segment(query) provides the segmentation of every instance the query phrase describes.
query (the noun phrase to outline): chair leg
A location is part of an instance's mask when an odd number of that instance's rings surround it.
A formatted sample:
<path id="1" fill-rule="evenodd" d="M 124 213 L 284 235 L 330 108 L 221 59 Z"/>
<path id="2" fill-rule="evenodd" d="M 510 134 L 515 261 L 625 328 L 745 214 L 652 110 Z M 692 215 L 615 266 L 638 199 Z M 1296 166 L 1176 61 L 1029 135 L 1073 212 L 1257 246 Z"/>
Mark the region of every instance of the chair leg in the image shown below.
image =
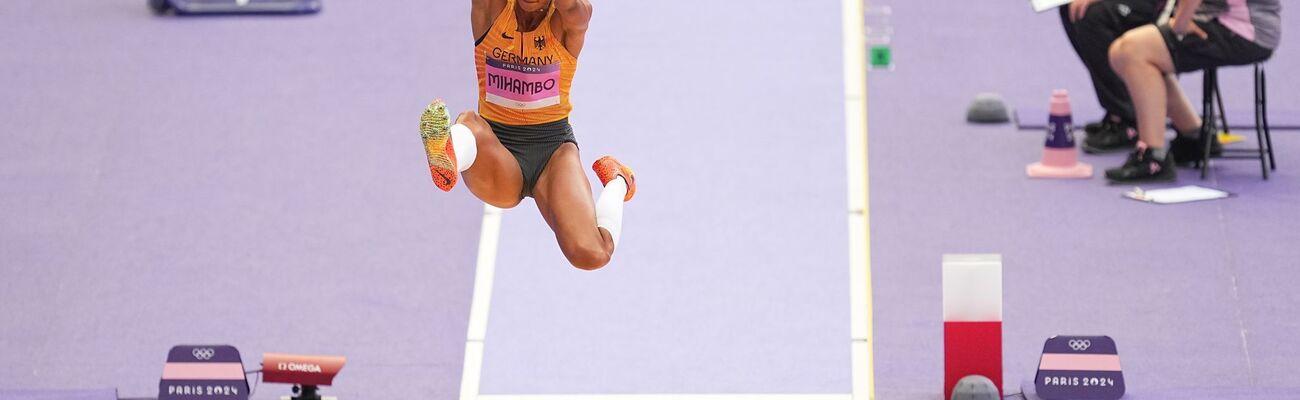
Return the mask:
<path id="1" fill-rule="evenodd" d="M 1215 95 L 1214 99 L 1216 103 L 1220 124 L 1215 132 L 1216 136 L 1219 132 L 1230 132 L 1231 127 L 1226 119 L 1226 113 L 1219 83 L 1217 79 L 1217 71 L 1216 69 L 1214 91 Z"/>
<path id="2" fill-rule="evenodd" d="M 1202 116 L 1203 123 L 1199 135 L 1200 143 L 1203 143 L 1203 148 L 1198 161 L 1201 170 L 1199 175 L 1203 181 L 1208 175 L 1210 144 L 1211 146 L 1210 138 L 1216 131 L 1214 128 L 1216 118 L 1214 114 L 1213 100 L 1215 99 L 1217 83 L 1217 71 L 1213 68 L 1208 68 L 1203 71 Z"/>
<path id="3" fill-rule="evenodd" d="M 1258 146 L 1257 150 L 1261 168 L 1263 179 L 1267 180 L 1269 175 L 1268 160 L 1268 145 L 1264 135 L 1265 125 L 1262 115 L 1262 103 L 1263 105 L 1259 65 L 1255 65 L 1254 83 L 1255 105 L 1254 109 L 1255 113 L 1256 133 Z"/>
<path id="4" fill-rule="evenodd" d="M 1258 74 L 1259 111 L 1262 123 L 1263 133 L 1267 146 L 1267 152 L 1271 170 L 1276 170 L 1276 163 L 1273 150 L 1273 146 L 1271 142 L 1271 134 L 1267 116 L 1267 101 L 1266 78 L 1266 74 L 1263 66 L 1257 64 Z"/>

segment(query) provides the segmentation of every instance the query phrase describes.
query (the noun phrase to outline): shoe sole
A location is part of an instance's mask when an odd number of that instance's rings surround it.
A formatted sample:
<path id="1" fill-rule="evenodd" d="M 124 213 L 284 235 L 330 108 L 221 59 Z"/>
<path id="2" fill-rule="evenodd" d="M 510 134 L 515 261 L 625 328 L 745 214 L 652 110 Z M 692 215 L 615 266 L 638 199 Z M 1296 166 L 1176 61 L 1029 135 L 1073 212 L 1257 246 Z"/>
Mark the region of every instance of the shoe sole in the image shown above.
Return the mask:
<path id="1" fill-rule="evenodd" d="M 1199 161 L 1183 161 L 1176 157 L 1175 167 L 1184 168 L 1199 168 Z M 1215 149 L 1211 150 L 1208 158 L 1213 159 L 1222 158 L 1223 154 L 1222 144 Z M 1192 150 L 1199 155 L 1203 148 L 1198 144 L 1191 144 L 1188 146 L 1193 146 L 1198 150 Z M 1175 152 L 1171 141 L 1170 150 L 1170 154 L 1177 154 L 1182 152 Z"/>
<path id="2" fill-rule="evenodd" d="M 456 184 L 458 175 L 453 154 L 450 150 L 450 136 L 449 132 L 450 116 L 445 104 L 440 100 L 436 100 L 423 111 L 420 121 L 420 130 L 423 141 L 432 178 L 436 186 L 443 191 L 450 191 Z"/>
<path id="3" fill-rule="evenodd" d="M 1081 150 L 1088 154 L 1102 154 L 1111 153 L 1132 151 L 1133 146 L 1111 148 L 1107 149 L 1103 148 L 1098 148 L 1088 145 L 1085 143 L 1080 145 Z"/>
<path id="4" fill-rule="evenodd" d="M 1108 177 L 1105 177 L 1109 185 L 1122 185 L 1138 183 L 1162 183 L 1173 182 L 1177 180 L 1177 175 L 1171 175 L 1167 177 L 1156 177 L 1133 180 L 1114 180 Z"/>

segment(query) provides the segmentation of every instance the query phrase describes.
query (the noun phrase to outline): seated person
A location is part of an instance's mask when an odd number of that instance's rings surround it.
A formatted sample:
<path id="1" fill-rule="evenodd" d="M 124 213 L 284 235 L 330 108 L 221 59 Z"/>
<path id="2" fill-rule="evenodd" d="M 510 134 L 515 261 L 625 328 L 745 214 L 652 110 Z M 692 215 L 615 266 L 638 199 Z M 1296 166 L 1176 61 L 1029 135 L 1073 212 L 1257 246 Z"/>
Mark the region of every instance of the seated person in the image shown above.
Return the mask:
<path id="1" fill-rule="evenodd" d="M 1102 120 L 1085 126 L 1086 138 L 1081 146 L 1085 152 L 1094 153 L 1131 150 L 1136 142 L 1136 121 L 1131 100 L 1123 81 L 1111 67 L 1108 56 L 1108 50 L 1112 42 L 1131 29 L 1156 23 L 1165 8 L 1166 0 L 1073 0 L 1069 5 L 1060 7 L 1060 14 L 1067 36 L 1090 75 L 1100 104 L 1106 112 Z"/>
<path id="2" fill-rule="evenodd" d="M 1124 81 L 1132 98 L 1136 113 L 1139 143 L 1122 166 L 1106 170 L 1106 178 L 1114 182 L 1167 181 L 1176 179 L 1173 165 L 1178 159 L 1185 163 L 1199 160 L 1204 148 L 1198 137 L 1202 122 L 1181 90 L 1173 74 L 1221 66 L 1250 64 L 1269 59 L 1280 38 L 1280 0 L 1180 0 L 1169 24 L 1144 26 L 1129 31 L 1111 45 L 1109 54 L 1112 67 Z M 1165 135 L 1167 118 L 1172 120 L 1177 135 L 1166 147 Z M 1210 134 L 1210 138 L 1217 146 L 1217 138 Z"/>

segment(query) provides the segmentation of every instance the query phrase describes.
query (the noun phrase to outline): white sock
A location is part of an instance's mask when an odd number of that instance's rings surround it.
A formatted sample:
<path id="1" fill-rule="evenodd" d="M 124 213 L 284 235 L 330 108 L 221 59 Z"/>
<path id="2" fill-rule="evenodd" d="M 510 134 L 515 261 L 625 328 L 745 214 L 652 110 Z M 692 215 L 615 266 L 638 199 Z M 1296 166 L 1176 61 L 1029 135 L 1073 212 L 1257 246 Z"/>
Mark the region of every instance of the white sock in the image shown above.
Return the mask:
<path id="1" fill-rule="evenodd" d="M 477 152 L 475 136 L 469 128 L 462 124 L 455 124 L 449 128 L 452 144 L 456 157 L 458 172 L 463 172 L 470 168 L 475 160 Z"/>
<path id="2" fill-rule="evenodd" d="M 606 184 L 595 204 L 597 224 L 598 228 L 605 228 L 610 234 L 615 246 L 618 245 L 621 229 L 624 199 L 628 189 L 627 185 L 622 176 L 618 176 Z"/>

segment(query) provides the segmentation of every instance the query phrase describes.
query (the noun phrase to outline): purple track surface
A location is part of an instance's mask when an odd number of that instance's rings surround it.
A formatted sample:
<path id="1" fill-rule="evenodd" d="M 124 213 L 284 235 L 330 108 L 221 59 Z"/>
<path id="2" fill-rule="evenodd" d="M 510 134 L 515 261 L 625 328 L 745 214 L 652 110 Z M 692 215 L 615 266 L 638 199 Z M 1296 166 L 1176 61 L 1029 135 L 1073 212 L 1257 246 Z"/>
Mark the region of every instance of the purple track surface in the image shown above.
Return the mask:
<path id="1" fill-rule="evenodd" d="M 115 389 L 71 390 L 10 390 L 0 389 L 0 400 L 118 400 L 118 395 Z"/>
<path id="2" fill-rule="evenodd" d="M 1017 131 L 1013 125 L 981 126 L 964 123 L 965 105 L 980 91 L 998 92 L 1008 99 L 1040 99 L 1045 107 L 1053 88 L 1069 89 L 1076 107 L 1097 107 L 1085 70 L 1067 43 L 1056 12 L 1035 14 L 1023 3 L 995 6 L 982 2 L 946 2 L 939 8 L 928 2 L 892 1 L 896 71 L 869 75 L 869 133 L 877 394 L 882 399 L 938 399 L 942 383 L 940 260 L 943 253 L 995 252 L 1004 254 L 1004 359 L 1006 387 L 1014 392 L 1021 379 L 1032 379 L 1044 339 L 1056 334 L 1109 334 L 1117 340 L 1132 399 L 1176 398 L 1163 393 L 1186 393 L 1205 388 L 1298 388 L 1300 349 L 1291 343 L 1300 326 L 1300 274 L 1296 270 L 1300 233 L 1287 218 L 1300 212 L 1300 139 L 1289 132 L 1273 132 L 1280 167 L 1269 181 L 1262 181 L 1257 161 L 1218 161 L 1209 180 L 1200 182 L 1192 171 L 1180 171 L 1179 184 L 1209 184 L 1241 194 L 1230 200 L 1160 207 L 1119 198 L 1125 187 L 1106 186 L 1100 171 L 1121 164 L 1123 155 L 1081 156 L 1097 168 L 1097 177 L 1079 181 L 1029 180 L 1024 175 L 1024 165 L 1038 159 L 1044 142 L 1039 131 Z M 1300 67 L 1295 38 L 1300 26 L 1293 12 L 1284 18 L 1286 39 L 1269 65 L 1270 104 L 1281 110 L 1300 106 L 1299 79 L 1287 72 Z M 1251 105 L 1249 67 L 1220 72 L 1227 105 Z M 1184 88 L 1199 88 L 1199 74 L 1186 75 Z"/>
<path id="3" fill-rule="evenodd" d="M 638 195 L 626 206 L 622 242 L 609 267 L 591 274 L 568 265 L 531 200 L 504 214 L 493 300 L 486 339 L 481 393 L 489 394 L 552 393 L 849 393 L 848 268 L 839 2 L 814 2 L 791 8 L 788 2 L 765 0 L 739 10 L 733 2 L 652 1 L 598 3 L 575 82 L 573 121 L 586 163 L 610 153 L 637 169 Z"/>
<path id="4" fill-rule="evenodd" d="M 344 398 L 457 397 L 482 206 L 462 188 L 445 195 L 431 186 L 415 130 L 417 114 L 433 96 L 444 97 L 457 110 L 472 106 L 475 97 L 467 1 L 335 1 L 316 17 L 154 18 L 140 1 L 0 1 L 0 242 L 0 388 L 54 389 L 116 387 L 122 397 L 153 397 L 168 347 L 181 343 L 229 343 L 240 347 L 251 370 L 263 351 L 342 354 L 350 361 L 329 393 Z M 574 122 L 586 162 L 611 153 L 637 168 L 640 192 L 627 207 L 622 246 L 608 270 L 588 274 L 568 267 L 530 201 L 504 215 L 483 372 L 482 393 L 846 393 L 849 367 L 841 50 L 839 2 L 696 2 L 674 1 L 600 3 L 574 89 Z M 939 262 L 943 253 L 1004 253 L 1006 383 L 1032 378 L 1043 340 L 1054 334 L 1108 334 L 1118 340 L 1132 399 L 1190 398 L 1207 391 L 1223 398 L 1258 398 L 1297 389 L 1300 276 L 1295 270 L 1300 233 L 1287 218 L 1300 212 L 1300 138 L 1275 131 L 1280 170 L 1264 182 L 1254 161 L 1218 161 L 1208 182 L 1183 172 L 1180 183 L 1205 183 L 1237 192 L 1237 199 L 1159 207 L 1124 200 L 1098 177 L 1081 181 L 1028 181 L 1023 166 L 1039 157 L 1042 135 L 963 123 L 965 105 L 978 91 L 997 91 L 1009 99 L 1046 99 L 1053 88 L 1069 88 L 1076 106 L 1096 101 L 1054 13 L 1033 14 L 1025 4 L 893 2 L 897 71 L 872 74 L 869 82 L 872 239 L 877 390 L 880 399 L 938 399 L 942 380 Z M 1282 47 L 1270 65 L 1270 103 L 1277 109 L 1300 109 L 1297 54 L 1290 46 L 1300 25 L 1288 17 Z M 1221 73 L 1230 109 L 1250 104 L 1248 68 Z M 1120 155 L 1082 158 L 1100 169 L 1120 163 Z M 257 399 L 289 393 L 284 385 L 261 385 Z"/>
<path id="5" fill-rule="evenodd" d="M 0 388 L 118 387 L 122 397 L 153 397 L 169 346 L 184 343 L 228 343 L 240 347 L 246 368 L 254 369 L 264 351 L 346 355 L 350 361 L 327 393 L 345 398 L 453 398 L 458 391 L 480 217 L 481 204 L 467 196 L 445 196 L 431 185 L 416 125 L 423 106 L 438 92 L 474 94 L 473 70 L 456 61 L 468 57 L 472 40 L 465 31 L 468 2 L 452 12 L 432 1 L 332 1 L 321 15 L 301 17 L 158 18 L 140 1 L 71 0 L 55 2 L 22 0 L 0 3 L 0 168 Z M 290 392 L 286 385 L 262 384 L 256 397 L 270 399 Z"/>

